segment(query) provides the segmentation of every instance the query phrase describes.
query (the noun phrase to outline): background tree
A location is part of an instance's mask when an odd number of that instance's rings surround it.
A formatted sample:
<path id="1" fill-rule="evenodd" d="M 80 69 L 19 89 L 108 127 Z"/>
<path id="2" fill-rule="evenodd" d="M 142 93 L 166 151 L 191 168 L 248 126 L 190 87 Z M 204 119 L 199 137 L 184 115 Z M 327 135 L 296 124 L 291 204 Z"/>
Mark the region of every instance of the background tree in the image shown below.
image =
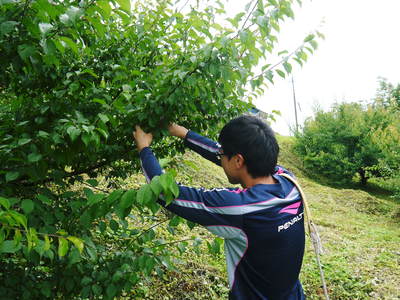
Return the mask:
<path id="1" fill-rule="evenodd" d="M 394 112 L 399 112 L 400 110 L 400 84 L 395 85 L 389 82 L 384 78 L 379 78 L 379 87 L 374 104 L 374 105 L 383 107 Z"/>
<path id="2" fill-rule="evenodd" d="M 357 103 L 344 103 L 334 105 L 331 111 L 325 112 L 321 110 L 316 111 L 315 116 L 307 120 L 302 131 L 297 137 L 296 148 L 299 154 L 303 157 L 305 166 L 310 169 L 310 173 L 323 175 L 337 183 L 351 183 L 354 176 L 358 174 L 363 185 L 367 183 L 368 179 L 374 177 L 395 177 L 399 175 L 400 165 L 400 149 L 398 143 L 400 139 L 400 124 L 398 118 L 396 96 L 397 90 L 381 81 L 381 87 L 378 92 L 376 99 L 370 105 L 364 105 Z"/>
<path id="3" fill-rule="evenodd" d="M 308 35 L 296 50 L 278 52 L 279 62 L 269 61 L 275 52 L 281 22 L 293 17 L 292 0 L 251 1 L 243 11 L 222 26 L 216 20 L 225 14 L 224 5 L 218 1 L 203 4 L 187 2 L 175 4 L 171 1 L 90 0 L 74 1 L 25 0 L 1 0 L 0 13 L 0 222 L 0 262 L 3 270 L 0 274 L 0 297 L 16 298 L 97 297 L 112 298 L 131 288 L 154 270 L 162 274 L 162 266 L 171 266 L 170 252 L 155 235 L 153 228 L 168 221 L 154 201 L 161 190 L 170 202 L 177 191 L 173 178 L 167 174 L 135 191 L 119 184 L 118 178 L 124 178 L 139 167 L 132 147 L 131 132 L 135 123 L 153 132 L 159 142 L 154 145 L 158 154 L 164 157 L 182 151 L 182 145 L 164 137 L 166 125 L 173 121 L 193 129 L 215 133 L 221 123 L 247 109 L 253 97 L 261 92 L 267 81 L 272 82 L 276 74 L 283 77 L 290 72 L 292 59 L 302 64 L 317 46 L 315 38 L 319 33 Z M 99 187 L 96 178 L 102 174 L 106 176 L 110 189 Z M 178 225 L 179 219 L 173 218 L 169 226 Z M 261 62 L 263 66 L 259 74 L 254 71 Z M 139 224 L 150 224 L 147 229 L 140 229 Z"/>

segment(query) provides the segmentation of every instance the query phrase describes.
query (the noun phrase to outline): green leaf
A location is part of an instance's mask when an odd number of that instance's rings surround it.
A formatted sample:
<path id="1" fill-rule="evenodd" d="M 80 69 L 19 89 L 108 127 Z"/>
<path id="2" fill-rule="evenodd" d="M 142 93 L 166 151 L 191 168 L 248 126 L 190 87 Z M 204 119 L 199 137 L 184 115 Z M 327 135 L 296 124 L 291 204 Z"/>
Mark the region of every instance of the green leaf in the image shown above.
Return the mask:
<path id="1" fill-rule="evenodd" d="M 280 5 L 278 3 L 277 0 L 268 0 L 268 2 L 272 5 L 276 7 Z"/>
<path id="2" fill-rule="evenodd" d="M 102 221 L 98 224 L 101 234 L 102 233 L 104 233 L 106 229 L 106 223 Z"/>
<path id="3" fill-rule="evenodd" d="M 27 234 L 33 243 L 36 244 L 38 240 L 36 229 L 31 227 L 30 229 L 29 227 L 28 233 L 29 234 Z"/>
<path id="4" fill-rule="evenodd" d="M 273 85 L 274 83 L 273 78 L 274 74 L 273 74 L 272 70 L 268 70 L 268 71 L 264 73 L 264 77 L 268 79 Z"/>
<path id="5" fill-rule="evenodd" d="M 61 38 L 60 36 L 60 41 L 64 42 L 69 48 L 71 48 L 72 51 L 76 54 L 80 53 L 79 52 L 78 46 L 77 45 L 74 41 L 67 37 L 63 36 Z"/>
<path id="6" fill-rule="evenodd" d="M 81 255 L 76 247 L 73 247 L 69 253 L 68 258 L 68 264 L 75 264 L 82 261 L 82 259 Z"/>
<path id="7" fill-rule="evenodd" d="M 9 33 L 14 30 L 14 29 L 19 23 L 15 21 L 6 21 L 2 23 L 1 22 L 0 29 L 0 36 L 3 35 L 5 35 Z"/>
<path id="8" fill-rule="evenodd" d="M 44 255 L 47 257 L 52 261 L 53 261 L 54 257 L 54 252 L 51 250 L 47 250 L 49 251 L 45 251 Z"/>
<path id="9" fill-rule="evenodd" d="M 145 271 L 147 275 L 150 275 L 156 263 L 154 258 L 150 257 L 147 257 L 145 267 Z"/>
<path id="10" fill-rule="evenodd" d="M 97 98 L 95 98 L 91 101 L 98 103 L 102 105 L 106 105 L 107 104 L 105 100 Z"/>
<path id="11" fill-rule="evenodd" d="M 98 194 L 93 194 L 88 197 L 88 202 L 86 203 L 90 206 L 99 202 L 103 199 L 105 195 L 100 193 Z"/>
<path id="12" fill-rule="evenodd" d="M 96 78 L 98 78 L 98 75 L 95 73 L 94 72 L 92 69 L 85 69 L 81 71 L 80 74 L 82 74 L 86 73 L 91 75 Z"/>
<path id="13" fill-rule="evenodd" d="M 100 113 L 99 112 L 98 116 L 103 122 L 105 124 L 109 121 L 109 117 L 107 115 Z"/>
<path id="14" fill-rule="evenodd" d="M 8 199 L 1 197 L 0 198 L 0 205 L 1 205 L 6 209 L 8 210 L 10 207 L 10 203 Z"/>
<path id="15" fill-rule="evenodd" d="M 84 133 L 81 138 L 85 145 L 88 146 L 91 140 L 91 135 L 87 134 L 89 133 Z"/>
<path id="16" fill-rule="evenodd" d="M 102 16 L 106 19 L 110 18 L 111 13 L 112 9 L 108 1 L 104 0 L 101 0 L 96 2 L 97 6 L 99 6 L 101 9 L 103 13 L 102 12 Z"/>
<path id="17" fill-rule="evenodd" d="M 39 130 L 37 136 L 43 138 L 47 138 L 49 135 L 50 134 L 44 131 Z"/>
<path id="18" fill-rule="evenodd" d="M 21 244 L 16 245 L 14 241 L 12 240 L 5 240 L 0 246 L 0 253 L 14 253 L 20 250 L 21 248 Z"/>
<path id="19" fill-rule="evenodd" d="M 81 253 L 82 253 L 84 246 L 84 244 L 82 240 L 78 238 L 73 236 L 70 236 L 66 238 L 71 241 L 79 251 Z"/>
<path id="20" fill-rule="evenodd" d="M 9 213 L 15 221 L 21 225 L 26 229 L 27 229 L 27 220 L 25 216 L 15 211 L 9 211 Z"/>
<path id="21" fill-rule="evenodd" d="M 169 173 L 165 173 L 160 176 L 160 183 L 163 189 L 164 193 L 169 192 L 175 197 L 178 197 L 179 193 L 179 189 L 177 185 L 173 176 Z"/>
<path id="22" fill-rule="evenodd" d="M 21 146 L 26 144 L 32 141 L 31 140 L 30 138 L 22 138 L 18 140 L 18 145 Z"/>
<path id="23" fill-rule="evenodd" d="M 15 231 L 14 238 L 14 242 L 16 246 L 18 246 L 22 239 L 22 235 L 20 231 L 21 230 L 16 229 Z"/>
<path id="24" fill-rule="evenodd" d="M 121 198 L 119 205 L 122 209 L 125 209 L 129 207 L 133 204 L 134 200 L 135 200 L 136 192 L 135 190 L 129 190 L 125 192 Z"/>
<path id="25" fill-rule="evenodd" d="M 286 76 L 284 72 L 278 69 L 274 70 L 278 73 L 278 75 L 282 77 L 283 78 L 287 77 Z"/>
<path id="26" fill-rule="evenodd" d="M 288 74 L 291 73 L 292 69 L 292 67 L 290 63 L 286 62 L 284 62 L 283 65 L 285 69 Z"/>
<path id="27" fill-rule="evenodd" d="M 88 284 L 92 283 L 93 280 L 89 277 L 88 276 L 84 276 L 81 281 L 81 284 L 84 285 L 90 285 Z"/>
<path id="28" fill-rule="evenodd" d="M 163 189 L 163 191 L 168 191 L 169 189 L 169 187 L 173 181 L 173 180 L 172 176 L 168 173 L 163 173 L 165 174 L 160 175 L 160 179 L 159 180 L 161 185 Z"/>
<path id="29" fill-rule="evenodd" d="M 96 128 L 97 131 L 106 139 L 108 139 L 109 135 L 108 136 L 108 132 L 100 128 Z"/>
<path id="30" fill-rule="evenodd" d="M 257 20 L 256 22 L 259 26 L 263 27 L 267 27 L 268 23 L 268 20 L 266 16 L 258 16 L 256 20 Z"/>
<path id="31" fill-rule="evenodd" d="M 309 34 L 304 40 L 304 42 L 309 42 L 315 38 L 315 35 L 313 34 Z"/>
<path id="32" fill-rule="evenodd" d="M 125 10 L 129 12 L 130 12 L 131 7 L 131 3 L 130 0 L 117 0 L 117 2 L 123 10 Z"/>
<path id="33" fill-rule="evenodd" d="M 110 227 L 114 232 L 118 230 L 119 229 L 119 225 L 118 222 L 117 222 L 113 219 L 111 219 L 109 225 Z"/>
<path id="34" fill-rule="evenodd" d="M 43 203 L 50 205 L 52 203 L 51 199 L 50 199 L 46 196 L 42 194 L 38 194 L 37 197 L 37 199 L 41 201 Z"/>
<path id="35" fill-rule="evenodd" d="M 59 230 L 55 233 L 62 235 L 62 236 L 66 236 L 69 234 L 64 230 Z"/>
<path id="36" fill-rule="evenodd" d="M 217 238 L 214 239 L 212 243 L 207 242 L 209 250 L 212 254 L 216 254 L 220 253 L 222 242 L 223 244 L 223 240 L 222 239 L 217 237 Z"/>
<path id="37" fill-rule="evenodd" d="M 304 51 L 300 51 L 298 54 L 298 56 L 301 60 L 306 61 L 307 61 L 308 57 L 306 53 Z"/>
<path id="38" fill-rule="evenodd" d="M 113 299 L 117 292 L 117 289 L 115 285 L 114 284 L 111 284 L 107 285 L 106 293 L 108 298 Z"/>
<path id="39" fill-rule="evenodd" d="M 240 37 L 241 42 L 246 45 L 247 45 L 248 39 L 248 35 L 249 35 L 247 31 L 241 31 L 239 35 Z"/>
<path id="40" fill-rule="evenodd" d="M 45 251 L 44 248 L 45 242 L 41 240 L 37 239 L 36 244 L 34 248 L 34 249 L 40 256 L 41 257 L 42 257 Z"/>
<path id="41" fill-rule="evenodd" d="M 30 153 L 28 156 L 28 161 L 33 163 L 36 162 L 37 162 L 42 159 L 42 155 L 38 153 Z"/>
<path id="42" fill-rule="evenodd" d="M 144 185 L 138 190 L 136 198 L 138 203 L 144 205 L 147 203 L 148 203 L 155 200 L 155 195 L 152 190 L 149 184 L 145 184 L 147 185 Z"/>
<path id="43" fill-rule="evenodd" d="M 60 40 L 52 39 L 52 41 L 57 49 L 60 53 L 60 54 L 64 54 L 65 50 L 65 48 L 61 41 Z"/>
<path id="44" fill-rule="evenodd" d="M 46 251 L 48 251 L 50 248 L 50 240 L 47 234 L 46 233 L 44 240 L 45 242 L 43 250 Z"/>
<path id="45" fill-rule="evenodd" d="M 88 188 L 84 188 L 84 192 L 87 198 L 89 198 L 93 195 L 94 195 L 93 191 L 92 190 Z"/>
<path id="46" fill-rule="evenodd" d="M 147 206 L 151 211 L 154 215 L 155 214 L 160 210 L 160 205 L 156 202 L 149 202 L 147 205 Z"/>
<path id="47" fill-rule="evenodd" d="M 5 231 L 4 227 L 2 228 L 0 228 L 0 245 L 2 244 L 6 237 L 5 235 Z"/>
<path id="48" fill-rule="evenodd" d="M 158 197 L 162 191 L 162 187 L 160 181 L 160 177 L 158 176 L 154 176 L 156 177 L 153 177 L 150 183 L 150 186 L 154 194 Z"/>
<path id="49" fill-rule="evenodd" d="M 24 199 L 21 204 L 22 209 L 24 210 L 25 214 L 30 214 L 34 208 L 34 202 L 32 200 L 28 199 Z"/>
<path id="50" fill-rule="evenodd" d="M 67 133 L 68 133 L 70 137 L 72 142 L 74 142 L 81 133 L 81 130 L 80 129 L 75 127 L 76 126 L 71 126 L 67 128 Z"/>
<path id="51" fill-rule="evenodd" d="M 187 226 L 188 226 L 191 231 L 197 224 L 188 220 L 186 220 Z"/>
<path id="52" fill-rule="evenodd" d="M 285 55 L 283 54 L 288 54 L 288 51 L 287 50 L 283 50 L 283 51 L 278 52 L 278 56 Z"/>
<path id="53" fill-rule="evenodd" d="M 177 198 L 179 195 L 179 188 L 175 181 L 174 180 L 170 187 L 170 190 L 175 198 Z"/>
<path id="54" fill-rule="evenodd" d="M 122 190 L 116 190 L 112 192 L 107 198 L 107 202 L 108 204 L 112 204 L 121 197 L 121 195 L 125 192 Z"/>
<path id="55" fill-rule="evenodd" d="M 45 281 L 40 284 L 40 288 L 41 294 L 43 294 L 46 298 L 50 298 L 51 294 L 51 283 L 49 281 Z"/>
<path id="56" fill-rule="evenodd" d="M 318 47 L 318 43 L 314 40 L 312 40 L 309 42 L 314 50 L 316 50 Z"/>
<path id="57" fill-rule="evenodd" d="M 91 287 L 94 294 L 94 295 L 98 296 L 102 294 L 102 288 L 97 284 L 93 284 L 95 285 L 91 285 L 93 286 Z"/>
<path id="58" fill-rule="evenodd" d="M 21 59 L 26 60 L 35 53 L 35 49 L 32 45 L 24 44 L 18 46 L 18 54 L 20 55 Z"/>
<path id="59" fill-rule="evenodd" d="M 174 227 L 178 225 L 179 225 L 182 220 L 183 219 L 178 216 L 174 216 L 170 221 L 169 224 L 170 226 L 174 226 Z"/>
<path id="60" fill-rule="evenodd" d="M 64 256 L 65 256 L 68 251 L 68 246 L 69 248 L 68 242 L 65 238 L 59 237 L 59 241 L 58 254 L 60 258 Z"/>
<path id="61" fill-rule="evenodd" d="M 94 187 L 98 186 L 98 181 L 95 179 L 89 179 L 85 181 L 90 185 Z"/>
<path id="62" fill-rule="evenodd" d="M 3 226 L 1 229 L 0 227 L 0 245 L 2 244 L 6 237 L 5 234 L 5 230 Z"/>

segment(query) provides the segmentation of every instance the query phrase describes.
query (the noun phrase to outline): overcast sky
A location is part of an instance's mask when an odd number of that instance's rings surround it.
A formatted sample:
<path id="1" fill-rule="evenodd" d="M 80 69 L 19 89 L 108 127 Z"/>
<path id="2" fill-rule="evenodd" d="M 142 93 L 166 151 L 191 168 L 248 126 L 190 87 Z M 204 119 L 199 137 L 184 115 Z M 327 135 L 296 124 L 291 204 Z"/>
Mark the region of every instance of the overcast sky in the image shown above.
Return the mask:
<path id="1" fill-rule="evenodd" d="M 319 48 L 303 67 L 294 68 L 293 72 L 296 95 L 300 107 L 299 118 L 300 123 L 307 117 L 312 115 L 312 109 L 316 104 L 325 109 L 329 109 L 334 102 L 368 100 L 374 97 L 376 90 L 378 76 L 385 77 L 392 83 L 400 83 L 400 0 L 313 0 L 315 1 L 304 1 L 302 8 L 295 7 L 296 20 L 285 22 L 281 36 L 281 43 L 282 47 L 289 50 L 297 47 L 308 33 L 318 28 L 325 34 L 326 39 L 320 42 Z M 290 79 L 276 80 L 275 86 L 269 88 L 266 92 L 256 103 L 257 107 L 267 112 L 274 110 L 280 110 L 282 115 L 272 127 L 281 134 L 286 135 L 290 134 L 289 127 L 295 125 L 294 118 L 292 88 Z M 321 21 L 325 22 L 321 28 Z"/>

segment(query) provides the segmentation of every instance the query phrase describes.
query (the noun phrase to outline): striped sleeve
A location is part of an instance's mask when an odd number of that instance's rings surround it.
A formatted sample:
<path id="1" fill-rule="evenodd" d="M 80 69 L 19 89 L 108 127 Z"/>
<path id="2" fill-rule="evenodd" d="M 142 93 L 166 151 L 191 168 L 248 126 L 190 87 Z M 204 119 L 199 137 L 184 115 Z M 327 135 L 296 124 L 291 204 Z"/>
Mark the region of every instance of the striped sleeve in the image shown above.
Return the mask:
<path id="1" fill-rule="evenodd" d="M 200 135 L 193 131 L 189 131 L 184 140 L 187 147 L 201 155 L 203 157 L 211 161 L 220 166 L 221 164 L 220 160 L 216 155 L 220 150 L 220 145 L 214 141 Z"/>
<path id="2" fill-rule="evenodd" d="M 227 236 L 228 232 L 225 227 L 243 228 L 242 221 L 243 217 L 242 206 L 242 193 L 246 190 L 238 189 L 214 189 L 210 190 L 200 189 L 179 185 L 179 195 L 172 203 L 167 206 L 163 200 L 159 198 L 159 203 L 167 209 L 183 218 L 207 227 L 215 234 L 225 238 L 234 238 L 237 236 L 232 236 L 232 232 L 229 232 L 230 236 Z M 162 170 L 158 162 L 151 149 L 147 147 L 140 152 L 141 164 L 147 180 L 150 181 L 153 177 L 161 174 Z"/>

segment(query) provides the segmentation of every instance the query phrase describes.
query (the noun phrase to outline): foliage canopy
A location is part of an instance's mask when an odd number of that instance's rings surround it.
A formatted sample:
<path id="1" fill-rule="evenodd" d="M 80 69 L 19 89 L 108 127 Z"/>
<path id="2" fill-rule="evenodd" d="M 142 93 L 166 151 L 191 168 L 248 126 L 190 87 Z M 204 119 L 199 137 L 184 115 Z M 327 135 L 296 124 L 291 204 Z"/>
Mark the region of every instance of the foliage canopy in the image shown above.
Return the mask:
<path id="1" fill-rule="evenodd" d="M 94 0 L 71 1 L 29 0 L 0 0 L 0 217 L 0 263 L 4 270 L 0 274 L 1 289 L 0 297 L 25 298 L 85 297 L 110 299 L 127 291 L 155 270 L 160 275 L 165 267 L 171 267 L 171 251 L 155 234 L 154 227 L 169 222 L 170 232 L 180 219 L 164 217 L 155 201 L 162 191 L 169 202 L 178 193 L 173 177 L 168 173 L 137 190 L 120 186 L 118 178 L 123 178 L 139 167 L 137 159 L 131 165 L 132 151 L 131 132 L 134 124 L 140 124 L 160 138 L 164 136 L 166 125 L 173 121 L 196 130 L 215 128 L 222 122 L 247 109 L 252 98 L 261 92 L 267 81 L 272 83 L 275 74 L 284 77 L 291 72 L 293 60 L 302 65 L 317 46 L 316 39 L 319 33 L 311 34 L 292 52 L 280 51 L 278 63 L 271 62 L 269 53 L 275 53 L 281 21 L 293 17 L 292 0 L 251 1 L 243 12 L 230 19 L 222 26 L 215 20 L 225 14 L 224 5 L 218 1 L 208 2 L 204 5 L 166 1 Z M 182 145 L 165 138 L 154 146 L 160 156 L 173 155 L 182 149 Z M 98 184 L 98 177 L 101 173 L 107 177 L 108 190 Z M 254 68 L 263 61 L 261 73 L 255 73 Z M 215 240 L 210 249 L 218 249 L 221 241 Z"/>

